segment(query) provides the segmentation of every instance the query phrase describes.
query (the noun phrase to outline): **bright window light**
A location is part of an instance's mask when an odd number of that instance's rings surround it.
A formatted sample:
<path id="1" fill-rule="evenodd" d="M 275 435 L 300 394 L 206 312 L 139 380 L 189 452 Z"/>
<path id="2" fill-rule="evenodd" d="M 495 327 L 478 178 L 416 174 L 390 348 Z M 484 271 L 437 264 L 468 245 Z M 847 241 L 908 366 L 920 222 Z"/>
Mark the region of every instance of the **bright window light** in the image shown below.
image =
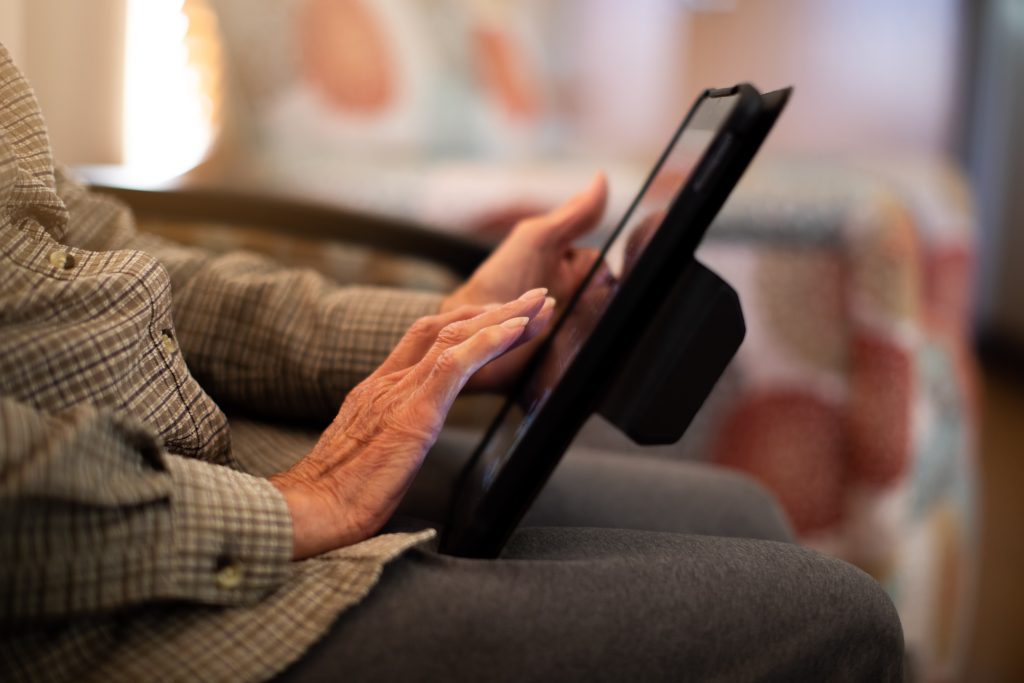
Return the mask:
<path id="1" fill-rule="evenodd" d="M 190 64 L 186 41 L 188 22 L 183 10 L 184 0 L 128 0 L 127 11 L 124 130 L 124 163 L 140 181 L 157 182 L 180 174 L 197 165 L 209 146 L 213 133 L 198 71 Z"/>

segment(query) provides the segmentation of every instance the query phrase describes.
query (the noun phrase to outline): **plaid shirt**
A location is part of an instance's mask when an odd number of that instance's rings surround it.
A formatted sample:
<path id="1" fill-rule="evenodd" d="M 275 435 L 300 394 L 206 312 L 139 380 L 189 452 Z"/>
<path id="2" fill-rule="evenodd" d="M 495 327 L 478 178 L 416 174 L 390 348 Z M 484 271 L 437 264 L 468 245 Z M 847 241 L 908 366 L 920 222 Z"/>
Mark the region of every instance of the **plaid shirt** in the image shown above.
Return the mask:
<path id="1" fill-rule="evenodd" d="M 130 214 L 115 202 L 90 193 L 54 169 L 44 124 L 30 88 L 0 45 L 0 679 L 65 681 L 266 680 L 296 659 L 325 632 L 336 616 L 368 593 L 385 563 L 425 535 L 386 535 L 303 562 L 291 562 L 291 523 L 283 497 L 264 479 L 239 471 L 226 417 L 212 398 L 277 417 L 331 416 L 347 390 L 379 364 L 413 320 L 438 309 L 437 296 L 367 288 L 337 288 L 312 272 L 283 269 L 260 257 L 242 253 L 218 256 L 137 234 Z"/>

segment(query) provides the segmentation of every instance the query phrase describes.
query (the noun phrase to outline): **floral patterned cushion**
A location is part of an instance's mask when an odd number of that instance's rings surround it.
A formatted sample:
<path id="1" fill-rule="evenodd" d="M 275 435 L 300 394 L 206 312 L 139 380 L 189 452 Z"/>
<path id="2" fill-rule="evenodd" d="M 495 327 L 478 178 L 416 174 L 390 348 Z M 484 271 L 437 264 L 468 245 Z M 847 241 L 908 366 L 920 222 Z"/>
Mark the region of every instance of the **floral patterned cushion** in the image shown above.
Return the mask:
<path id="1" fill-rule="evenodd" d="M 964 182 L 952 168 L 940 162 L 878 160 L 860 165 L 765 163 L 750 174 L 720 217 L 700 255 L 738 288 L 750 331 L 717 400 L 709 402 L 706 429 L 695 435 L 706 458 L 751 473 L 777 493 L 805 543 L 860 565 L 889 587 L 903 619 L 908 645 L 925 673 L 937 679 L 954 677 L 963 659 L 976 569 L 973 562 L 977 540 L 975 451 L 978 426 L 974 387 L 976 371 L 966 342 L 973 225 Z"/>

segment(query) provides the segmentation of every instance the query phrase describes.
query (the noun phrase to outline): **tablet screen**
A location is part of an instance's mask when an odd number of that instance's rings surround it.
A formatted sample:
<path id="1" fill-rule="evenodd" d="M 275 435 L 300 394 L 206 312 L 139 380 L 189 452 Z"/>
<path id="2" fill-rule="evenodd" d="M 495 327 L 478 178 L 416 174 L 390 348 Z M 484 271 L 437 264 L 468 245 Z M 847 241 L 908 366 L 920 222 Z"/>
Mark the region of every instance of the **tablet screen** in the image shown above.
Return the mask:
<path id="1" fill-rule="evenodd" d="M 735 106 L 738 96 L 703 97 L 684 126 L 675 136 L 645 185 L 603 247 L 601 255 L 555 325 L 551 336 L 531 365 L 531 370 L 514 393 L 483 444 L 474 464 L 474 481 L 467 482 L 480 495 L 487 490 L 560 381 L 641 255 L 697 164 L 706 152 L 715 135 Z"/>

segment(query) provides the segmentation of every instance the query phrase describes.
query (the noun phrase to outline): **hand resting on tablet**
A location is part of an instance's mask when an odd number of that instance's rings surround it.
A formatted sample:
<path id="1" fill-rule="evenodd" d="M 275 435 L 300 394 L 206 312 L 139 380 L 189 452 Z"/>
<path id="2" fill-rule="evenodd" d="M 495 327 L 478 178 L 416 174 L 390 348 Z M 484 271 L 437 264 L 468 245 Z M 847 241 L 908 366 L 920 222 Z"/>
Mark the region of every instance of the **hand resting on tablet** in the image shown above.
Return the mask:
<path id="1" fill-rule="evenodd" d="M 292 516 L 294 558 L 304 558 L 364 540 L 375 534 L 393 513 L 437 437 L 453 401 L 470 377 L 482 366 L 544 330 L 550 322 L 553 308 L 541 287 L 501 306 L 464 306 L 419 320 L 411 327 L 384 363 L 370 376 L 350 392 L 335 418 L 312 451 L 289 470 L 271 478 L 271 482 L 283 493 Z"/>
<path id="2" fill-rule="evenodd" d="M 574 242 L 594 229 L 598 224 L 605 210 L 608 191 L 606 177 L 600 172 L 595 175 L 588 188 L 554 210 L 519 222 L 509 235 L 462 286 L 445 299 L 441 307 L 442 314 L 463 305 L 483 305 L 506 300 L 530 288 L 547 287 L 559 306 L 564 305 L 579 286 L 601 252 L 595 249 L 574 247 Z M 492 391 L 506 389 L 518 376 L 542 337 L 531 328 L 532 342 L 486 366 L 468 381 L 467 388 L 474 391 Z"/>

